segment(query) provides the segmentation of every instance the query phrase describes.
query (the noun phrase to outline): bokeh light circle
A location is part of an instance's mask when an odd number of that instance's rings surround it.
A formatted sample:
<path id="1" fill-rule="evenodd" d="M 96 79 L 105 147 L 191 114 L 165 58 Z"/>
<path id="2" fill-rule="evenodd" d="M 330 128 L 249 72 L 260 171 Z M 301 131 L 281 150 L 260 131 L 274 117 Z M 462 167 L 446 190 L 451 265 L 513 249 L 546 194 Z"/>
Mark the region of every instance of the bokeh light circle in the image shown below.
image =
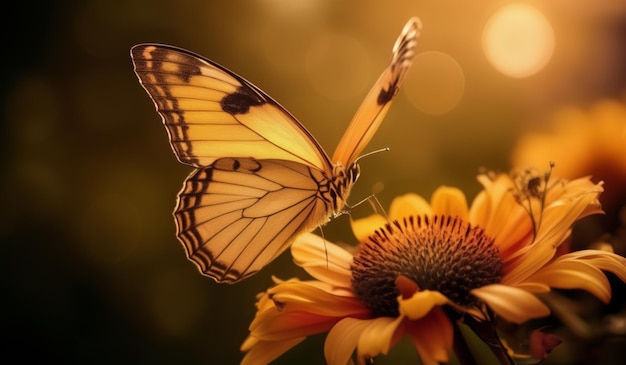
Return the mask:
<path id="1" fill-rule="evenodd" d="M 461 67 L 455 59 L 446 53 L 435 51 L 426 51 L 415 56 L 413 66 L 408 75 L 406 83 L 403 87 L 406 91 L 407 96 L 414 107 L 425 113 L 433 115 L 439 115 L 444 114 L 452 110 L 460 102 L 465 90 L 465 76 Z"/>
<path id="2" fill-rule="evenodd" d="M 488 60 L 498 71 L 510 77 L 521 78 L 530 76 L 538 72 L 546 66 L 553 54 L 555 42 L 554 32 L 548 19 L 537 9 L 529 4 L 521 3 L 514 3 L 502 7 L 493 14 L 485 26 L 482 39 L 483 49 Z"/>

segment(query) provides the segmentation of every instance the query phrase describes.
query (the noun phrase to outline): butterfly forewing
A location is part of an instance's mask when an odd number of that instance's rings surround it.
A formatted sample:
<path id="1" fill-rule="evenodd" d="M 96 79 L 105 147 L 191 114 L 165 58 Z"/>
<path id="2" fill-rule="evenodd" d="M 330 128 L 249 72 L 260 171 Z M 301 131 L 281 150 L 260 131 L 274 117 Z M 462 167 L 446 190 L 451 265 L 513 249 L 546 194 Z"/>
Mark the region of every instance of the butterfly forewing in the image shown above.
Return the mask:
<path id="1" fill-rule="evenodd" d="M 254 274 L 287 248 L 297 237 L 327 222 L 330 216 L 341 213 L 351 187 L 358 177 L 359 169 L 355 160 L 378 127 L 410 64 L 419 30 L 419 20 L 411 19 L 396 42 L 391 64 L 382 74 L 355 115 L 335 154 L 334 164 L 310 133 L 288 112 L 258 88 L 232 72 L 198 55 L 175 47 L 155 44 L 142 44 L 131 48 L 131 55 L 139 81 L 152 99 L 167 129 L 172 147 L 179 161 L 197 167 L 186 180 L 178 196 L 177 206 L 174 213 L 178 236 L 191 260 L 197 265 L 201 272 L 219 282 L 234 283 Z"/>
<path id="2" fill-rule="evenodd" d="M 317 142 L 294 117 L 271 98 L 246 80 L 209 60 L 185 50 L 171 46 L 154 44 L 141 44 L 131 48 L 131 54 L 139 80 L 153 100 L 169 133 L 171 145 L 180 162 L 197 167 L 208 166 L 217 159 L 223 157 L 254 157 L 258 159 L 285 159 L 313 166 L 330 172 L 332 168 L 329 158 Z"/>
<path id="3" fill-rule="evenodd" d="M 421 28 L 421 21 L 417 18 L 413 18 L 408 21 L 394 45 L 390 64 L 380 76 L 359 107 L 336 149 L 332 159 L 335 163 L 340 162 L 345 166 L 350 166 L 361 153 L 369 142 L 380 125 L 390 106 L 393 98 L 398 91 L 406 76 L 407 72 L 411 65 Z"/>

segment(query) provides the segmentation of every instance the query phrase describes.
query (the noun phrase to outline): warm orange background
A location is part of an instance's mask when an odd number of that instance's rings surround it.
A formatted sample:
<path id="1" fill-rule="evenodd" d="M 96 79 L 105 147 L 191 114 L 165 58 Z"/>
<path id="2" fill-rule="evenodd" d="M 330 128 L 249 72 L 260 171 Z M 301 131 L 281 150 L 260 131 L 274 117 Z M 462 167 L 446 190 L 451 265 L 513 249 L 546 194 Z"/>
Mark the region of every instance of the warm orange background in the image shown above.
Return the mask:
<path id="1" fill-rule="evenodd" d="M 218 2 L 190 1 L 116 1 L 92 0 L 28 6 L 5 13 L 2 91 L 2 219 L 0 223 L 1 312 L 4 355 L 20 345 L 30 350 L 17 352 L 23 361 L 56 359 L 64 363 L 230 364 L 241 360 L 239 349 L 254 313 L 254 295 L 270 286 L 272 273 L 282 278 L 300 275 L 287 253 L 254 277 L 236 286 L 219 285 L 199 274 L 175 238 L 172 214 L 176 194 L 190 169 L 175 162 L 159 117 L 133 72 L 128 49 L 140 42 L 168 43 L 197 52 L 237 72 L 267 92 L 299 118 L 331 155 L 358 104 L 388 61 L 395 38 L 410 15 L 420 16 L 424 26 L 417 53 L 436 52 L 448 55 L 459 68 L 426 70 L 415 66 L 368 150 L 388 147 L 392 150 L 361 161 L 362 175 L 350 198 L 355 203 L 375 191 L 385 207 L 398 194 L 413 191 L 427 196 L 441 184 L 460 186 L 472 196 L 480 189 L 474 177 L 481 168 L 508 171 L 510 151 L 520 133 L 540 128 L 561 105 L 586 105 L 601 98 L 621 96 L 626 88 L 626 8 L 620 0 L 532 1 L 551 22 L 556 40 L 553 57 L 543 70 L 527 78 L 508 78 L 489 65 L 480 42 L 486 21 L 504 1 L 306 1 L 270 0 Z M 458 104 L 445 113 L 430 114 L 415 107 L 407 93 L 438 96 L 430 105 L 453 92 L 441 88 L 448 78 L 462 81 Z M 322 337 L 315 337 L 285 355 L 278 363 L 323 363 Z M 323 228 L 327 239 L 354 243 L 344 216 Z M 407 345 L 377 363 L 398 363 L 403 355 L 412 364 L 416 356 Z"/>

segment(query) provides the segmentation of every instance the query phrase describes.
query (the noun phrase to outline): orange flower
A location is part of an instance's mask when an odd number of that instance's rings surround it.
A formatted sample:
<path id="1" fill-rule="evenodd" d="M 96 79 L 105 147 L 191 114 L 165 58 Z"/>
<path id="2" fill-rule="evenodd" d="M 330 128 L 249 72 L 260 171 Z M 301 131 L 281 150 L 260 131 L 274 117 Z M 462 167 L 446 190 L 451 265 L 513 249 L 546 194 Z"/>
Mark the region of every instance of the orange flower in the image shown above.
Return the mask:
<path id="1" fill-rule="evenodd" d="M 291 251 L 295 261 L 317 280 L 302 281 L 297 279 L 282 281 L 275 279 L 276 285 L 260 295 L 257 304 L 257 313 L 250 327 L 250 335 L 242 346 L 242 351 L 248 351 L 241 364 L 267 364 L 309 336 L 315 334 L 329 332 L 324 351 L 328 364 L 347 364 L 356 348 L 360 365 L 379 354 L 384 354 L 406 334 L 410 335 L 425 364 L 448 361 L 448 354 L 452 345 L 452 325 L 438 306 L 446 303 L 447 299 L 437 292 L 424 291 L 419 293 L 423 312 L 430 312 L 429 317 L 416 311 L 413 305 L 400 305 L 400 314 L 393 316 L 378 316 L 361 300 L 356 295 L 352 288 L 352 267 L 353 255 L 344 249 L 313 234 L 305 234 L 293 244 Z M 409 303 L 416 298 L 398 298 L 399 303 Z"/>
<path id="2" fill-rule="evenodd" d="M 353 222 L 353 231 L 361 243 L 355 255 L 313 234 L 303 235 L 291 248 L 295 262 L 306 270 L 316 280 L 301 281 L 297 279 L 281 281 L 260 296 L 257 305 L 258 312 L 250 327 L 250 335 L 241 348 L 247 352 L 242 363 L 268 363 L 310 335 L 328 332 L 324 352 L 328 364 L 347 364 L 356 350 L 357 361 L 361 364 L 380 354 L 385 354 L 405 335 L 409 335 L 424 365 L 448 362 L 453 343 L 453 324 L 446 314 L 452 312 L 470 315 L 478 321 L 489 320 L 492 312 L 510 322 L 519 323 L 550 314 L 549 308 L 533 294 L 549 291 L 551 287 L 585 289 L 605 302 L 611 298 L 610 286 L 602 270 L 610 271 L 626 282 L 626 258 L 610 253 L 590 250 L 559 255 L 557 249 L 568 238 L 572 224 L 584 216 L 601 212 L 597 198 L 603 187 L 584 178 L 572 181 L 552 181 L 549 174 L 539 175 L 530 170 L 515 175 L 478 176 L 484 187 L 469 208 L 464 193 L 455 188 L 443 187 L 437 189 L 429 202 L 414 193 L 399 197 L 393 201 L 389 214 L 390 224 L 383 216 L 375 215 Z"/>
<path id="3" fill-rule="evenodd" d="M 548 125 L 551 132 L 537 132 L 524 134 L 517 142 L 512 155 L 511 161 L 513 166 L 536 166 L 543 163 L 548 159 L 556 162 L 562 177 L 573 178 L 578 176 L 591 175 L 615 180 L 616 186 L 622 186 L 626 179 L 626 99 L 622 100 L 607 99 L 597 102 L 587 109 L 572 106 L 562 108 L 553 116 Z"/>
<path id="4" fill-rule="evenodd" d="M 605 182 L 605 190 L 600 198 L 606 217 L 598 217 L 587 223 L 588 232 L 595 232 L 596 238 L 607 241 L 607 237 L 598 237 L 604 233 L 613 235 L 609 240 L 618 254 L 626 255 L 626 183 L 626 98 L 601 100 L 586 108 L 572 106 L 561 108 L 548 122 L 547 131 L 526 133 L 519 138 L 513 151 L 511 159 L 512 166 L 522 166 L 535 165 L 550 160 L 555 162 L 561 176 L 568 179 L 580 176 L 590 175 Z"/>

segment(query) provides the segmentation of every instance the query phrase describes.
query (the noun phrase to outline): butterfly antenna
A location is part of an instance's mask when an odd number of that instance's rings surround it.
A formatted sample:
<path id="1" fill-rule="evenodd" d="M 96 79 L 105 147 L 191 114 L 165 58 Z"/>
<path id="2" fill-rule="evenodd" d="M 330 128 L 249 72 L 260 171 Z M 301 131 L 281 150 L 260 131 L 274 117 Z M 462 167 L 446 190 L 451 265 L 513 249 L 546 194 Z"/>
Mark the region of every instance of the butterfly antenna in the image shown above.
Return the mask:
<path id="1" fill-rule="evenodd" d="M 341 213 L 345 213 L 350 214 L 350 210 L 366 202 L 368 202 L 372 208 L 374 212 L 374 213 L 378 213 L 382 215 L 386 218 L 388 218 L 387 214 L 385 210 L 380 202 L 377 198 L 375 194 L 374 194 L 369 195 L 369 196 L 353 205 L 351 205 L 348 209 Z"/>
<path id="2" fill-rule="evenodd" d="M 368 197 L 368 201 L 372 207 L 373 211 L 374 210 L 377 214 L 379 209 L 382 215 L 388 220 L 388 216 L 384 208 L 380 202 L 375 194 L 373 194 Z"/>
<path id="3" fill-rule="evenodd" d="M 388 147 L 384 147 L 386 148 L 383 148 L 369 152 L 363 155 L 357 157 L 354 161 L 354 163 L 358 162 L 361 158 L 367 157 L 381 152 L 386 152 L 390 150 L 390 148 Z"/>

